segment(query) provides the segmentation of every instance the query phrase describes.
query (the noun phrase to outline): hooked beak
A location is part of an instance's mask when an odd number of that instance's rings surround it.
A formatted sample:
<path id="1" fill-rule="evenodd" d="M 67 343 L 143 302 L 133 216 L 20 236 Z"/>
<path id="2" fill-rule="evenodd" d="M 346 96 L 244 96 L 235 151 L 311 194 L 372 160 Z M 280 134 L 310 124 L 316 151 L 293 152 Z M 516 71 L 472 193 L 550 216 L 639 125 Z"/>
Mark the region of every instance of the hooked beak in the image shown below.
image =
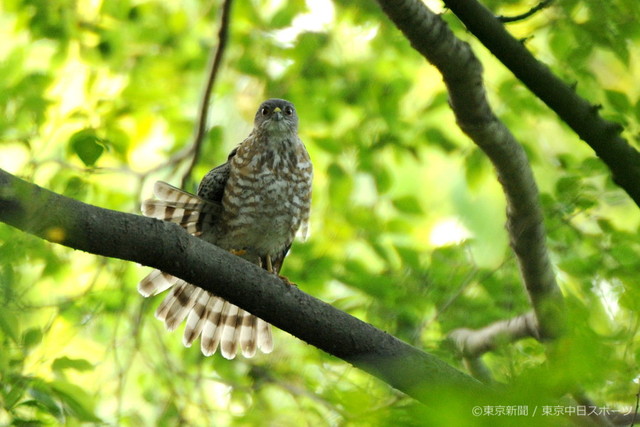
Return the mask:
<path id="1" fill-rule="evenodd" d="M 278 107 L 277 106 L 274 110 L 274 114 L 273 116 L 276 121 L 278 121 L 282 120 L 283 116 L 283 114 L 280 108 Z"/>

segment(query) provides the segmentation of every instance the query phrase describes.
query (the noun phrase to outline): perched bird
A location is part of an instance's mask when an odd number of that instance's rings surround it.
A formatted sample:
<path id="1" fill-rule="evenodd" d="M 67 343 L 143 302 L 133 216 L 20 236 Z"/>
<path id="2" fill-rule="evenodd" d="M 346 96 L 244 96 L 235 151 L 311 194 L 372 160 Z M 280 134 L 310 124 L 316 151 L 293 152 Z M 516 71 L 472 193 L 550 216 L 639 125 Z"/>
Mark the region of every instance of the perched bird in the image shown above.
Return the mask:
<path id="1" fill-rule="evenodd" d="M 141 207 L 144 215 L 180 224 L 186 231 L 248 260 L 277 275 L 297 232 L 304 239 L 307 235 L 311 199 L 312 165 L 304 145 L 297 135 L 298 117 L 293 104 L 283 99 L 269 99 L 261 104 L 255 116 L 253 129 L 247 138 L 230 153 L 226 162 L 210 171 L 201 181 L 196 196 L 163 182 L 156 182 L 154 189 L 155 199 L 145 201 Z M 164 272 L 154 270 L 138 284 L 138 290 L 145 298 L 172 288 L 154 315 L 164 322 L 168 330 L 173 330 L 187 318 L 182 342 L 188 347 L 200 336 L 201 351 L 207 356 L 212 355 L 219 345 L 224 358 L 233 359 L 240 348 L 244 357 L 253 357 L 258 349 L 265 353 L 271 352 L 273 347 L 270 325 L 261 319 L 210 293 Z"/>

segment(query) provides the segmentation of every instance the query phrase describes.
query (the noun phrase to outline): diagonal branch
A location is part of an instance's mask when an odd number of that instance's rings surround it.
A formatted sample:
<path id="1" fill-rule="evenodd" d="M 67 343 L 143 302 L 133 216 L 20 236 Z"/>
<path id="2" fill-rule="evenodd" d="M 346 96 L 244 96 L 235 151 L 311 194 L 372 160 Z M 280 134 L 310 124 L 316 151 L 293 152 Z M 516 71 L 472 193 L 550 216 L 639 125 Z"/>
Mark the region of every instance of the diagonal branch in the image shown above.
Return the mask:
<path id="1" fill-rule="evenodd" d="M 505 16 L 501 15 L 496 17 L 500 22 L 505 23 L 511 23 L 521 21 L 526 19 L 532 16 L 539 11 L 545 8 L 549 7 L 554 0 L 544 0 L 540 2 L 540 3 L 533 7 L 528 11 L 524 13 L 514 16 Z"/>
<path id="2" fill-rule="evenodd" d="M 230 19 L 231 8 L 233 0 L 225 0 L 222 7 L 221 20 L 218 36 L 218 44 L 216 49 L 212 53 L 207 78 L 200 102 L 198 115 L 193 142 L 188 152 L 194 154 L 188 168 L 185 172 L 182 179 L 182 189 L 186 186 L 186 182 L 189 178 L 199 158 L 206 131 L 210 100 L 212 92 L 219 70 L 228 40 L 228 32 L 230 24 Z"/>
<path id="3" fill-rule="evenodd" d="M 473 330 L 466 328 L 457 329 L 449 333 L 449 339 L 454 345 L 459 353 L 466 358 L 476 358 L 485 353 L 493 350 L 503 343 L 516 341 L 520 339 L 530 337 L 538 339 L 538 330 L 535 316 L 530 311 L 529 313 L 510 319 L 499 321 L 477 330 Z"/>
<path id="4" fill-rule="evenodd" d="M 283 282 L 279 278 L 248 262 L 185 232 L 176 224 L 91 206 L 59 195 L 19 179 L 0 169 L 0 221 L 47 240 L 90 253 L 127 260 L 160 269 L 214 293 L 301 339 L 381 379 L 397 389 L 423 402 L 441 402 L 445 395 L 468 403 L 463 397 L 479 402 L 495 396 L 491 390 L 437 358 L 418 349 Z"/>
<path id="5" fill-rule="evenodd" d="M 572 87 L 566 84 L 553 74 L 547 66 L 535 59 L 522 43 L 509 34 L 501 23 L 483 5 L 473 0 L 444 0 L 444 2 L 479 40 L 519 79 L 538 97 L 575 131 L 578 136 L 587 143 L 610 169 L 615 182 L 640 206 L 640 153 L 620 136 L 621 126 L 600 117 L 598 108 L 579 96 Z"/>
<path id="6" fill-rule="evenodd" d="M 511 245 L 517 257 L 522 275 L 539 324 L 541 337 L 546 338 L 555 336 L 564 329 L 563 300 L 556 282 L 546 246 L 542 212 L 539 204 L 537 187 L 525 152 L 502 122 L 493 113 L 486 97 L 482 77 L 482 66 L 467 44 L 456 38 L 443 20 L 431 11 L 420 0 L 377 0 L 383 10 L 408 39 L 413 47 L 440 70 L 449 92 L 450 102 L 460 128 L 483 150 L 493 163 L 507 200 L 507 224 Z"/>
<path id="7" fill-rule="evenodd" d="M 493 383 L 493 379 L 489 370 L 484 363 L 481 358 L 484 353 L 495 350 L 500 345 L 512 342 L 529 337 L 539 339 L 537 320 L 533 311 L 510 319 L 498 321 L 480 329 L 474 330 L 466 328 L 455 329 L 448 334 L 448 340 L 462 357 L 465 365 L 473 377 L 487 384 Z"/>

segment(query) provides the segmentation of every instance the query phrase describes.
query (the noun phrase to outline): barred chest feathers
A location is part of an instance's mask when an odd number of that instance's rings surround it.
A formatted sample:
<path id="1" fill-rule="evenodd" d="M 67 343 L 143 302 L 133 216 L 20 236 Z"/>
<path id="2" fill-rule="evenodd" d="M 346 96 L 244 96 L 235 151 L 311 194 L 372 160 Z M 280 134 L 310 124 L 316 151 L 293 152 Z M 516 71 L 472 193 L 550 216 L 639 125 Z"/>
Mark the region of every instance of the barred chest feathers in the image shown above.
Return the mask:
<path id="1" fill-rule="evenodd" d="M 300 139 L 288 137 L 278 138 L 273 134 L 270 138 L 255 138 L 252 144 L 241 145 L 231 162 L 231 171 L 223 200 L 224 218 L 228 228 L 228 237 L 232 238 L 234 246 L 250 248 L 259 253 L 273 255 L 278 254 L 291 243 L 303 220 L 307 220 L 310 200 L 311 164 L 307 153 Z M 258 150 L 257 144 L 263 145 Z"/>

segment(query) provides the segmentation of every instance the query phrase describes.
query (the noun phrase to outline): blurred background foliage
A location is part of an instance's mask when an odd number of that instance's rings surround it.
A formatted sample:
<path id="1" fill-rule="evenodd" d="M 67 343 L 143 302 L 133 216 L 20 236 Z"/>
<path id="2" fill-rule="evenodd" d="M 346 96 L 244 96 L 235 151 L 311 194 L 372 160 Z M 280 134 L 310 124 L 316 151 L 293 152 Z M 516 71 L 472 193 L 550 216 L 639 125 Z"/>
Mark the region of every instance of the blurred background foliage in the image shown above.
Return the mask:
<path id="1" fill-rule="evenodd" d="M 302 134 L 315 166 L 311 240 L 295 244 L 282 272 L 305 291 L 464 369 L 445 341 L 447 333 L 458 327 L 476 328 L 526 312 L 530 308 L 505 233 L 505 201 L 487 158 L 457 129 L 439 73 L 424 61 L 371 1 L 236 0 L 233 9 L 229 44 L 212 100 L 207 139 L 187 189 L 193 191 L 201 177 L 249 133 L 255 108 L 267 97 L 283 97 L 297 104 Z M 0 424 L 23 425 L 90 422 L 127 425 L 350 425 L 447 424 L 456 419 L 445 404 L 430 412 L 377 380 L 277 330 L 275 353 L 250 360 L 205 359 L 196 348 L 183 349 L 178 332 L 168 333 L 152 315 L 161 298 L 143 300 L 134 287 L 148 269 L 130 263 L 98 257 L 50 244 L 0 223 Z M 191 159 L 183 154 L 191 144 L 209 53 L 216 46 L 221 0 L 1 0 L 0 11 L 0 167 L 38 185 L 97 206 L 136 213 L 157 178 L 178 185 Z M 638 209 L 611 181 L 608 171 L 592 152 L 493 58 L 439 2 L 427 1 L 477 53 L 483 62 L 487 87 L 495 110 L 527 149 L 541 190 L 550 247 L 574 330 L 570 347 L 555 368 L 548 366 L 543 346 L 529 338 L 484 356 L 497 381 L 520 381 L 534 397 L 547 393 L 551 381 L 540 378 L 559 373 L 604 406 L 628 409 L 634 404 L 640 347 L 638 331 L 640 251 Z M 639 2 L 624 0 L 566 0 L 508 27 L 533 53 L 592 102 L 603 105 L 603 114 L 625 126 L 624 134 L 637 148 L 640 131 Z M 483 2 L 497 14 L 516 15 L 535 5 L 527 0 L 492 0 Z"/>

